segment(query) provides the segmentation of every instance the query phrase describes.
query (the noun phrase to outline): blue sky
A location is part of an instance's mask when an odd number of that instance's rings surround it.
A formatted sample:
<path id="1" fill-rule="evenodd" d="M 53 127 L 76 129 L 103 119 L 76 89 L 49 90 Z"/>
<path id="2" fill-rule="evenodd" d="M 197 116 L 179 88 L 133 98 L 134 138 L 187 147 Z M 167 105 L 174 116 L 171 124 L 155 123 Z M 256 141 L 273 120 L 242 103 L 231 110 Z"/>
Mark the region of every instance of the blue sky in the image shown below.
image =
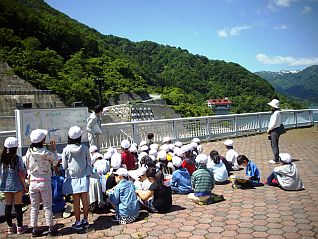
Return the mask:
<path id="1" fill-rule="evenodd" d="M 312 65 L 318 65 L 318 0 L 187 0 L 63 0 L 44 0 L 52 7 L 106 35 L 110 34 L 126 38 L 133 41 L 150 40 L 161 44 L 180 47 L 194 54 L 204 55 L 210 59 L 224 60 L 238 63 L 252 72 L 264 70 L 276 71 L 283 70 L 300 70 Z"/>

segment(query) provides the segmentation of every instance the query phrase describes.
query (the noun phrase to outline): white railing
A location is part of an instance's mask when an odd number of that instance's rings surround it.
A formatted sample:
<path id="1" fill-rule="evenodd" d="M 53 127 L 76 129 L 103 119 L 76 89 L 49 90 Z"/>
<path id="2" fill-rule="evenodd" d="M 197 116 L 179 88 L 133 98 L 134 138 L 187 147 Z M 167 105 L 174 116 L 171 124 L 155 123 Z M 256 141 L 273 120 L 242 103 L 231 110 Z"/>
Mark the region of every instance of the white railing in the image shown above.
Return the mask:
<path id="1" fill-rule="evenodd" d="M 148 131 L 154 133 L 156 142 L 161 142 L 164 137 L 169 136 L 175 140 L 186 142 L 191 140 L 192 138 L 197 137 L 204 141 L 237 136 L 253 133 L 261 133 L 266 131 L 270 118 L 271 112 L 259 112 L 257 113 L 250 113 L 212 116 L 200 117 L 159 120 L 131 122 L 116 123 L 102 124 L 102 129 L 103 133 L 101 139 L 102 143 L 102 147 L 106 148 L 110 146 L 119 146 L 121 141 L 125 139 L 138 143 L 142 140 L 146 140 Z M 285 128 L 294 128 L 318 124 L 318 109 L 308 109 L 304 110 L 285 110 L 281 111 L 282 119 Z M 10 131 L 0 131 L 0 144 L 2 145 L 5 138 L 9 136 L 15 136 L 16 130 Z"/>
<path id="2" fill-rule="evenodd" d="M 245 134 L 256 133 L 260 133 L 265 132 L 272 112 L 259 112 L 257 113 L 236 114 L 213 116 L 186 118 L 132 122 L 102 124 L 102 128 L 103 134 L 101 138 L 102 142 L 102 147 L 119 146 L 121 141 L 125 139 L 138 143 L 142 140 L 146 140 L 147 133 L 151 132 L 154 133 L 156 142 L 161 142 L 164 137 L 169 136 L 175 140 L 186 142 L 191 140 L 192 138 L 197 137 L 204 141 L 228 137 L 233 137 Z M 318 109 L 304 110 L 285 110 L 281 111 L 282 119 L 285 128 L 294 128 L 312 125 L 318 123 Z"/>

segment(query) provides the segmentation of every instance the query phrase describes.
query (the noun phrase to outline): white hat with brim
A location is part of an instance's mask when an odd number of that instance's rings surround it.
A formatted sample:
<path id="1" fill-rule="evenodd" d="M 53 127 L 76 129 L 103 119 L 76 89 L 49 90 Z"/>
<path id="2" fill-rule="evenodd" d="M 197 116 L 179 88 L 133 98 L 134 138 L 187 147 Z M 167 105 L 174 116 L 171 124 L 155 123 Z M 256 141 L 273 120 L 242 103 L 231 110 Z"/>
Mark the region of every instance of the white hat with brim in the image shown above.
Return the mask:
<path id="1" fill-rule="evenodd" d="M 206 164 L 208 162 L 208 158 L 207 155 L 203 154 L 199 154 L 196 158 L 197 159 L 195 159 L 197 163 L 202 164 Z"/>
<path id="2" fill-rule="evenodd" d="M 172 141 L 171 137 L 164 137 L 162 141 L 162 143 L 167 143 Z"/>
<path id="3" fill-rule="evenodd" d="M 82 132 L 81 128 L 77 126 L 74 126 L 70 128 L 68 134 L 68 136 L 72 139 L 77 139 L 81 137 L 82 136 Z"/>
<path id="4" fill-rule="evenodd" d="M 279 100 L 275 99 L 274 98 L 271 102 L 267 103 L 269 105 L 274 108 L 279 109 L 280 108 L 279 105 Z"/>
<path id="5" fill-rule="evenodd" d="M 98 151 L 98 150 L 97 146 L 93 145 L 92 146 L 91 145 L 89 149 L 90 153 L 92 153 Z"/>
<path id="6" fill-rule="evenodd" d="M 174 143 L 175 146 L 181 148 L 182 146 L 182 142 L 178 141 Z"/>
<path id="7" fill-rule="evenodd" d="M 4 147 L 9 148 L 14 148 L 18 147 L 18 139 L 14 137 L 9 137 L 7 138 L 6 138 L 4 143 Z"/>
<path id="8" fill-rule="evenodd" d="M 121 147 L 124 149 L 129 149 L 130 148 L 130 144 L 129 140 L 122 140 L 121 143 Z"/>
<path id="9" fill-rule="evenodd" d="M 140 151 L 144 152 L 149 150 L 149 147 L 147 145 L 143 145 L 142 147 L 141 145 Z"/>
<path id="10" fill-rule="evenodd" d="M 192 142 L 199 143 L 201 142 L 199 138 L 194 138 L 193 137 Z"/>
<path id="11" fill-rule="evenodd" d="M 233 146 L 234 142 L 232 141 L 234 140 L 228 139 L 224 141 L 224 145 L 229 146 Z"/>
<path id="12" fill-rule="evenodd" d="M 172 157 L 172 162 L 173 166 L 178 167 L 180 167 L 182 164 L 182 159 L 180 158 L 181 157 L 176 156 Z"/>
<path id="13" fill-rule="evenodd" d="M 162 150 L 158 152 L 158 159 L 161 161 L 167 160 L 166 159 L 167 156 L 166 151 Z"/>
<path id="14" fill-rule="evenodd" d="M 121 158 L 121 154 L 117 153 L 114 153 L 111 158 L 111 167 L 114 169 L 119 169 L 121 165 L 122 161 Z"/>
<path id="15" fill-rule="evenodd" d="M 145 167 L 140 167 L 137 171 L 137 176 L 140 177 L 146 174 L 147 168 Z"/>
<path id="16" fill-rule="evenodd" d="M 118 168 L 116 172 L 114 172 L 114 175 L 119 175 L 120 176 L 127 177 L 128 176 L 128 172 L 127 169 L 123 168 L 119 168 L 119 170 Z"/>
<path id="17" fill-rule="evenodd" d="M 279 156 L 281 161 L 288 164 L 289 163 L 293 162 L 292 161 L 291 155 L 287 153 L 280 153 Z"/>
<path id="18" fill-rule="evenodd" d="M 44 140 L 48 132 L 47 130 L 43 129 L 36 129 L 32 131 L 30 135 L 30 139 L 32 143 L 39 143 Z"/>
<path id="19" fill-rule="evenodd" d="M 150 148 L 151 149 L 155 149 L 157 152 L 159 148 L 159 145 L 155 143 L 154 143 L 149 146 Z"/>

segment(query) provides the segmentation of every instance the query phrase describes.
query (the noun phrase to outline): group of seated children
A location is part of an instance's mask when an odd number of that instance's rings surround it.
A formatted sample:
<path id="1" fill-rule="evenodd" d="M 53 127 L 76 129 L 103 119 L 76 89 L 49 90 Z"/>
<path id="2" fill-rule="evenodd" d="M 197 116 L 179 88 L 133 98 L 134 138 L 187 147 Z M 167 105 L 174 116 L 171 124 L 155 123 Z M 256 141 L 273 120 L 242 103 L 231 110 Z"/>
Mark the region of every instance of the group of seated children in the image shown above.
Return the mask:
<path id="1" fill-rule="evenodd" d="M 38 214 L 41 201 L 45 214 L 46 223 L 49 228 L 48 234 L 56 235 L 53 225 L 51 176 L 53 167 L 61 165 L 64 179 L 62 187 L 64 195 L 72 195 L 75 220 L 71 227 L 78 231 L 89 227 L 88 216 L 89 206 L 95 203 L 99 208 L 107 204 L 114 208 L 115 214 L 113 220 L 121 224 L 131 223 L 138 218 L 140 209 L 145 209 L 154 213 L 165 213 L 172 207 L 172 193 L 187 194 L 190 200 L 200 204 L 206 204 L 223 199 L 211 193 L 215 184 L 226 184 L 231 171 L 240 169 L 240 165 L 246 167 L 247 180 L 234 180 L 236 188 L 248 186 L 258 186 L 260 181 L 260 173 L 255 164 L 244 155 L 240 155 L 233 149 L 233 140 L 226 140 L 224 144 L 228 150 L 224 158 L 215 150 L 211 151 L 209 157 L 202 153 L 202 147 L 198 138 L 194 138 L 191 143 L 184 145 L 180 142 L 172 143 L 171 137 L 165 137 L 161 145 L 153 143 L 153 134 L 148 134 L 148 141 L 143 141 L 138 145 L 125 140 L 121 141 L 121 153 L 112 147 L 108 148 L 106 153 L 102 155 L 95 146 L 88 147 L 81 143 L 82 131 L 78 126 L 74 126 L 69 129 L 68 136 L 68 143 L 59 158 L 57 153 L 55 142 L 51 142 L 52 153 L 45 146 L 47 131 L 40 129 L 33 130 L 30 135 L 31 144 L 25 156 L 24 163 L 17 154 L 18 140 L 12 136 L 6 139 L 1 157 L 1 164 L 0 191 L 5 192 L 6 202 L 5 214 L 8 226 L 8 233 L 23 233 L 26 229 L 22 223 L 22 192 L 29 192 L 31 203 L 31 216 L 32 236 L 38 236 L 43 234 L 38 227 Z M 290 155 L 281 153 L 281 161 L 284 166 L 276 167 L 267 180 L 268 185 L 277 185 L 286 190 L 297 190 L 302 189 L 303 185 L 299 178 L 296 165 L 292 163 Z M 14 201 L 17 218 L 17 227 L 12 223 L 11 211 Z M 80 220 L 81 209 L 82 204 L 83 216 Z M 29 181 L 29 187 L 24 183 Z"/>

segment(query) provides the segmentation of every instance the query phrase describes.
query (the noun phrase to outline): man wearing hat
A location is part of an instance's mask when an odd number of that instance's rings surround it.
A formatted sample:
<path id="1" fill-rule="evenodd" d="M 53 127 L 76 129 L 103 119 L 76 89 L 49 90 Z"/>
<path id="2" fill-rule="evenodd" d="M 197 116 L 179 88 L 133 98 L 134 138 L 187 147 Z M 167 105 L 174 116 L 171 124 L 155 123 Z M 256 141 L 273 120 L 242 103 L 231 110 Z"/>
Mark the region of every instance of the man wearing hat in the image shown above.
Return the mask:
<path id="1" fill-rule="evenodd" d="M 196 161 L 198 165 L 198 169 L 194 172 L 191 178 L 192 186 L 194 191 L 195 192 L 188 195 L 188 199 L 196 203 L 203 204 L 209 202 L 207 201 L 211 198 L 212 192 L 211 192 L 214 187 L 214 177 L 213 172 L 207 169 L 206 165 L 208 161 L 208 156 L 204 154 L 200 154 L 196 157 Z"/>
<path id="2" fill-rule="evenodd" d="M 96 145 L 99 150 L 100 144 L 99 136 L 102 134 L 101 125 L 101 121 L 100 117 L 102 113 L 103 109 L 103 106 L 99 105 L 96 105 L 94 109 L 94 112 L 90 114 L 89 118 L 87 120 L 87 127 L 86 127 L 88 134 L 89 145 L 92 146 L 92 145 Z"/>
<path id="3" fill-rule="evenodd" d="M 272 114 L 270 119 L 267 132 L 271 141 L 271 147 L 274 155 L 274 159 L 270 160 L 269 163 L 272 164 L 278 164 L 279 162 L 279 145 L 278 147 L 280 134 L 278 131 L 278 129 L 281 125 L 281 116 L 280 111 L 279 102 L 277 99 L 273 99 L 272 101 L 267 104 L 271 106 L 271 108 Z"/>

